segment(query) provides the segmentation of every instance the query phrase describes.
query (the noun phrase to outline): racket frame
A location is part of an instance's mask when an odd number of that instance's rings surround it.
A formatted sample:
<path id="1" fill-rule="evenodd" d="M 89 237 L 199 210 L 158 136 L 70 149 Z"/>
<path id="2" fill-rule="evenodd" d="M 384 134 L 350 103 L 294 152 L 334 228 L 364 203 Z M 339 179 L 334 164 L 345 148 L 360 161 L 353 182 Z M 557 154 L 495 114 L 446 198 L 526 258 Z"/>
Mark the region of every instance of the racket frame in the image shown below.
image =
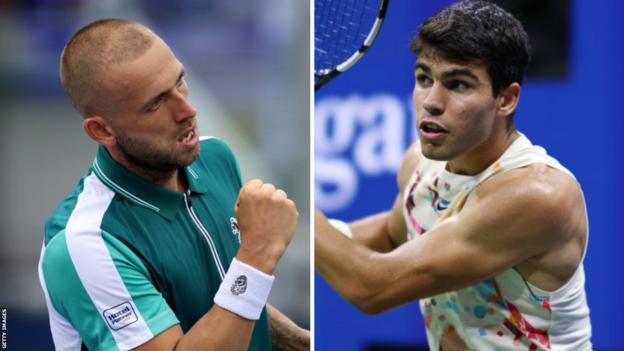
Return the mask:
<path id="1" fill-rule="evenodd" d="M 358 50 L 357 50 L 348 58 L 343 62 L 332 68 L 318 70 L 314 69 L 315 83 L 315 93 L 323 86 L 336 77 L 350 68 L 361 59 L 372 45 L 378 35 L 386 15 L 389 0 L 381 0 L 377 17 L 371 28 L 371 29 L 363 43 Z"/>

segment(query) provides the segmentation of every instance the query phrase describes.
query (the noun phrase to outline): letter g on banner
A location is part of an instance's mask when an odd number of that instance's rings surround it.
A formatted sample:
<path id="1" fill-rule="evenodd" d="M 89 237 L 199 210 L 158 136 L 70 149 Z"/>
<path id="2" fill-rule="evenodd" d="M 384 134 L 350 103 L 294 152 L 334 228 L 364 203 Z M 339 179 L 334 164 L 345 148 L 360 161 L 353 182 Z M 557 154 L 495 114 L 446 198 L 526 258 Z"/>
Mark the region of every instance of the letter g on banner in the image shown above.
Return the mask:
<path id="1" fill-rule="evenodd" d="M 410 109 L 408 101 L 406 108 L 398 97 L 388 94 L 379 94 L 368 97 L 354 95 L 344 98 L 330 96 L 317 101 L 315 107 L 315 198 L 317 206 L 326 211 L 339 211 L 348 207 L 356 197 L 360 189 L 359 185 L 362 177 L 372 177 L 385 173 L 395 173 L 400 165 L 403 151 L 406 145 L 405 127 L 407 122 L 406 117 L 406 109 Z"/>

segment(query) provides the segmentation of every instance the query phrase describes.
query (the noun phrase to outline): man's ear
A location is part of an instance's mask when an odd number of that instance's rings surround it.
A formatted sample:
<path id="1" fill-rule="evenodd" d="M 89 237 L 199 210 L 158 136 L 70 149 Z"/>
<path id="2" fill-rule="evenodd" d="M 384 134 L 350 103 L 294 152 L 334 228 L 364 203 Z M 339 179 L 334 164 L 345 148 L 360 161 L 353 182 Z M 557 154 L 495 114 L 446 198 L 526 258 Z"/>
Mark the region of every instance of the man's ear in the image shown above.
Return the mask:
<path id="1" fill-rule="evenodd" d="M 510 116 L 515 110 L 519 101 L 521 89 L 521 85 L 516 82 L 514 82 L 501 91 L 499 95 L 499 101 L 497 113 L 497 116 L 504 117 Z"/>
<path id="2" fill-rule="evenodd" d="M 112 129 L 109 124 L 108 120 L 101 116 L 97 115 L 91 115 L 93 116 L 86 117 L 83 122 L 83 128 L 89 137 L 98 143 L 108 147 L 114 146 L 116 143 L 116 138 Z"/>

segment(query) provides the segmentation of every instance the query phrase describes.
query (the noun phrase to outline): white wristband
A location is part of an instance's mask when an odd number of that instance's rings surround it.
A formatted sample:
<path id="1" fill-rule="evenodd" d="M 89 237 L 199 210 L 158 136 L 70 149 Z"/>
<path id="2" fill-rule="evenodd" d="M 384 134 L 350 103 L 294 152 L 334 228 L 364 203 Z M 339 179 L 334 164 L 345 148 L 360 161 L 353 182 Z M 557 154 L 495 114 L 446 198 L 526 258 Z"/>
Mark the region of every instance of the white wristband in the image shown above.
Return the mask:
<path id="1" fill-rule="evenodd" d="M 348 224 L 343 221 L 336 219 L 328 219 L 329 223 L 336 229 L 346 236 L 352 239 L 353 237 L 352 231 L 349 226 Z"/>
<path id="2" fill-rule="evenodd" d="M 251 266 L 239 261 L 234 258 L 214 298 L 214 303 L 227 310 L 249 320 L 258 320 L 265 305 L 275 277 L 262 272 Z"/>

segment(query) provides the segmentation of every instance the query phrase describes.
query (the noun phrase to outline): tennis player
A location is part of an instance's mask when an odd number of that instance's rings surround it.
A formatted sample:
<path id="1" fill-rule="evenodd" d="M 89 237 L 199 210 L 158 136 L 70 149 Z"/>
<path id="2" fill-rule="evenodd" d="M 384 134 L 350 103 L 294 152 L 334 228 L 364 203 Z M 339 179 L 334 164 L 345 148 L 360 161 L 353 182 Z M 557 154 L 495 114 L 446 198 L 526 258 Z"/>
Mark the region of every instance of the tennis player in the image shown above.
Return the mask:
<path id="1" fill-rule="evenodd" d="M 87 135 L 99 144 L 98 152 L 89 171 L 53 213 L 45 227 L 45 238 L 40 260 L 39 275 L 47 302 L 53 339 L 57 350 L 234 350 L 309 349 L 309 332 L 303 330 L 266 302 L 273 282 L 275 268 L 293 236 L 298 216 L 296 207 L 283 191 L 259 180 L 242 183 L 235 157 L 226 144 L 217 138 L 199 138 L 195 119 L 196 111 L 189 101 L 183 66 L 162 39 L 139 23 L 112 19 L 93 22 L 76 33 L 66 45 L 61 57 L 61 82 L 71 102 L 84 117 L 83 127 Z"/>
<path id="2" fill-rule="evenodd" d="M 398 176 L 399 193 L 391 210 L 364 218 L 349 224 L 334 220 L 329 222 L 319 210 L 315 217 L 315 268 L 343 297 L 366 313 L 378 313 L 419 299 L 430 350 L 591 350 L 591 326 L 584 288 L 585 277 L 582 262 L 587 247 L 588 229 L 586 210 L 581 190 L 573 175 L 542 148 L 534 144 L 514 126 L 514 114 L 520 98 L 523 78 L 530 54 L 528 37 L 519 21 L 497 5 L 480 1 L 464 1 L 450 5 L 424 22 L 411 46 L 416 55 L 413 101 L 417 117 L 419 140 L 406 151 Z"/>

